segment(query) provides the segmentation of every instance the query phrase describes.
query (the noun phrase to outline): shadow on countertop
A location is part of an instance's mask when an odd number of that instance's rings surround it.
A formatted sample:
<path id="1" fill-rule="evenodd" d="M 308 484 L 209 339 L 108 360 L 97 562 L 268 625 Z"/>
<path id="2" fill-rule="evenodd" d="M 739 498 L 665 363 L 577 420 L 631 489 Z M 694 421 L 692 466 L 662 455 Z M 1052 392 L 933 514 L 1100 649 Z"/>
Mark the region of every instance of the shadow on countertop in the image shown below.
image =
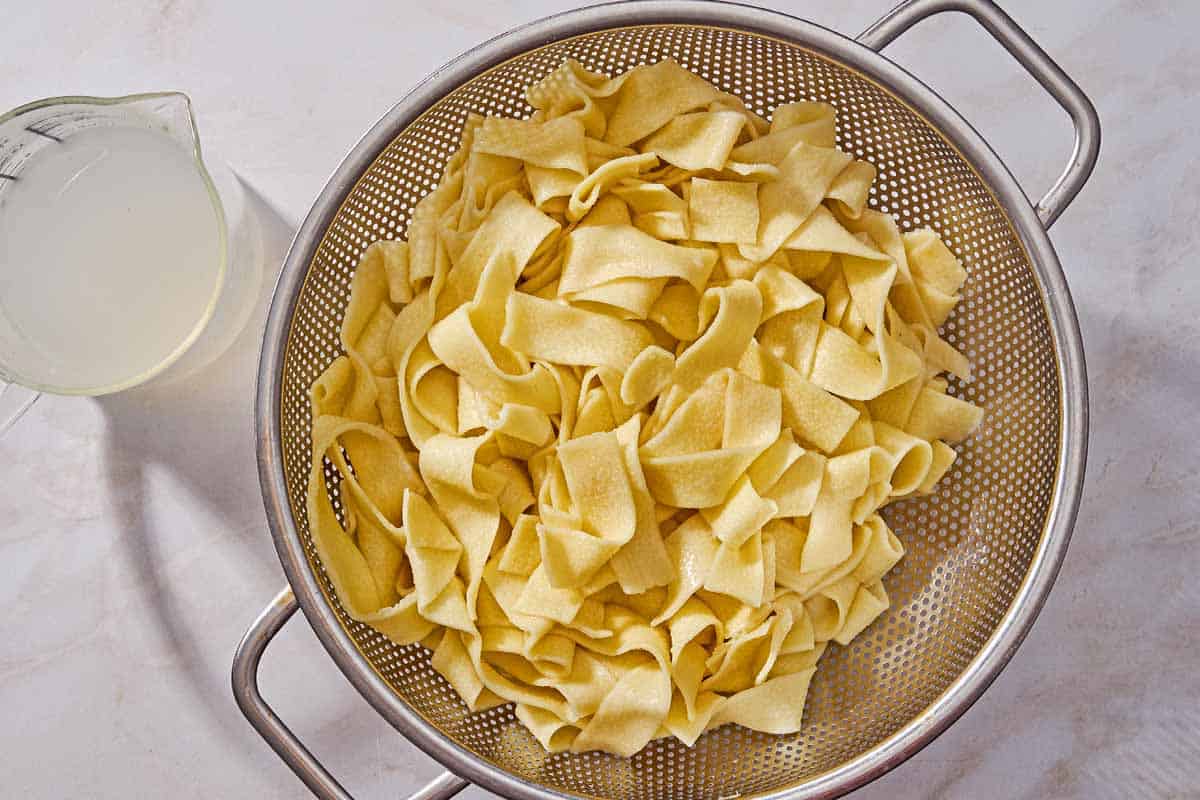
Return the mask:
<path id="1" fill-rule="evenodd" d="M 180 588 L 169 578 L 165 535 L 148 511 L 153 498 L 149 488 L 152 474 L 166 473 L 199 501 L 217 520 L 223 536 L 237 538 L 227 549 L 244 557 L 238 581 L 248 574 L 273 582 L 279 570 L 271 549 L 257 477 L 253 409 L 257 363 L 266 316 L 275 280 L 293 235 L 293 226 L 263 197 L 243 182 L 248 206 L 262 233 L 262 281 L 247 323 L 225 351 L 189 375 L 158 379 L 142 387 L 96 399 L 106 420 L 103 472 L 116 517 L 124 529 L 120 550 L 149 606 L 165 647 L 172 653 L 188 685 L 218 728 L 228 729 L 236 718 L 224 712 L 230 704 L 226 664 L 233 648 L 219 654 L 223 668 L 215 672 L 208 664 L 218 655 L 204 651 Z M 209 591 L 221 593 L 225 587 L 213 586 Z"/>

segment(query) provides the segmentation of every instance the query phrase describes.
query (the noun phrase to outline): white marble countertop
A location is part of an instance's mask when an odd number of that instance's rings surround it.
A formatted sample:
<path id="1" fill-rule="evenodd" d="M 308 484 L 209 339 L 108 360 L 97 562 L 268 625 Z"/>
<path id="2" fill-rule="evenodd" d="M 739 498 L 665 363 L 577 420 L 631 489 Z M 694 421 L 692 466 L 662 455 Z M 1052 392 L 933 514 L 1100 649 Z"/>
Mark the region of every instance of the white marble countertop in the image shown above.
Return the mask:
<path id="1" fill-rule="evenodd" d="M 1162 0 L 1010 0 L 1006 7 L 1095 99 L 1106 136 L 1098 171 L 1051 233 L 1079 307 L 1091 378 L 1093 424 L 1087 484 L 1076 532 L 1060 578 L 1028 641 L 982 700 L 941 738 L 855 798 L 1179 798 L 1200 796 L 1200 463 L 1196 421 L 1200 413 L 1200 150 L 1200 4 Z M 102 399 L 44 398 L 0 444 L 0 794 L 9 797 L 301 798 L 306 791 L 243 721 L 227 688 L 231 654 L 240 634 L 284 581 L 264 522 L 249 415 L 259 332 L 252 326 L 223 358 L 195 377 Z M 108 95 L 176 87 L 192 94 L 206 146 L 223 157 L 255 191 L 267 234 L 268 269 L 276 269 L 290 235 L 343 153 L 370 124 L 430 70 L 488 36 L 573 4 L 558 0 L 397 2 L 352 0 L 321 6 L 272 0 L 65 0 L 10 5 L 0 15 L 0 108 L 67 92 Z M 1069 149 L 1069 124 L 1051 101 L 974 24 L 958 16 L 930 21 L 889 49 L 889 55 L 934 86 L 978 126 L 1034 196 L 1054 179 Z M 441 771 L 371 710 L 338 671 L 300 619 L 287 627 L 262 664 L 263 690 L 281 714 L 359 798 L 398 798 Z M 890 6 L 889 0 L 768 4 L 852 34 Z"/>

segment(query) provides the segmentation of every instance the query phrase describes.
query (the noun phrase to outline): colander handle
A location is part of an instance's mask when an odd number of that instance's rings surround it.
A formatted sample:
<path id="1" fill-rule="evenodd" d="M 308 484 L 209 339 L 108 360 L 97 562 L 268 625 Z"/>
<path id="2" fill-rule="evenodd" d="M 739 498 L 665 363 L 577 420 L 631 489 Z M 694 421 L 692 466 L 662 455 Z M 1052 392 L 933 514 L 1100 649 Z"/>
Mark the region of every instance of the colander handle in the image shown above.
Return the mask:
<path id="1" fill-rule="evenodd" d="M 1071 117 L 1074 128 L 1074 148 L 1068 165 L 1050 189 L 1035 206 L 1035 211 L 1047 230 L 1071 202 L 1089 178 L 1097 161 L 1101 139 L 1099 119 L 1095 107 L 1081 89 L 1027 33 L 992 0 L 905 0 L 857 37 L 857 41 L 878 52 L 914 25 L 927 17 L 944 12 L 955 11 L 969 14 L 1018 61 L 1046 90 Z"/>
<path id="2" fill-rule="evenodd" d="M 249 628 L 237 648 L 232 669 L 232 689 L 239 707 L 249 722 L 279 756 L 320 800 L 354 800 L 351 796 L 294 734 L 266 702 L 260 692 L 257 678 L 260 661 L 269 643 L 296 611 L 299 605 L 290 587 L 281 591 Z M 447 800 L 467 786 L 467 782 L 450 772 L 444 772 L 407 800 Z"/>

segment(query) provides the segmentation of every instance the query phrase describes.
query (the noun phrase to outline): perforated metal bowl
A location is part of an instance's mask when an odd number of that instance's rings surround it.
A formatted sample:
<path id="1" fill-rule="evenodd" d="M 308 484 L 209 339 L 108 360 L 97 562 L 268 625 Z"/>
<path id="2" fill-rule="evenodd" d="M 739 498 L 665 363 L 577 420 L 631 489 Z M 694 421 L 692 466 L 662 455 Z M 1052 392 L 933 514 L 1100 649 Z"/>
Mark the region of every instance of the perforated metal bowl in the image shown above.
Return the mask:
<path id="1" fill-rule="evenodd" d="M 449 797 L 469 780 L 508 797 L 688 798 L 750 796 L 832 798 L 879 775 L 929 742 L 977 698 L 1011 656 L 1040 608 L 1065 552 L 1081 489 L 1086 439 L 1086 382 L 1078 327 L 1062 272 L 1045 231 L 1091 174 L 1100 134 L 1094 109 L 1078 88 L 997 6 L 985 0 L 912 0 L 854 40 L 790 17 L 742 6 L 695 2 L 648 2 L 595 7 L 552 17 L 492 40 L 435 73 L 372 128 L 337 170 L 298 233 L 277 286 L 261 357 L 257 416 L 261 477 L 270 527 L 290 584 L 247 633 L 234 664 L 234 694 L 253 725 L 320 798 L 350 797 L 261 700 L 255 674 L 264 647 L 299 605 L 334 660 L 367 700 L 403 734 L 451 770 L 421 792 L 422 797 Z M 886 580 L 893 607 L 850 646 L 830 648 L 811 686 L 803 731 L 774 737 L 730 725 L 709 733 L 690 749 L 673 740 L 656 741 L 630 760 L 597 753 L 547 755 L 507 707 L 470 715 L 418 646 L 397 647 L 341 610 L 311 544 L 304 503 L 310 455 L 308 386 L 339 353 L 338 331 L 353 268 L 370 241 L 403 236 L 415 202 L 433 186 L 469 112 L 515 116 L 529 113 L 522 91 L 568 57 L 612 74 L 669 56 L 763 113 L 795 99 L 825 100 L 837 108 L 839 146 L 880 168 L 871 201 L 907 228 L 929 224 L 966 264 L 970 279 L 944 333 L 975 365 L 976 379 L 951 390 L 986 409 L 985 421 L 936 495 L 895 505 L 887 515 L 908 553 Z M 1074 155 L 1058 183 L 1034 208 L 1008 171 L 973 129 L 938 96 L 876 51 L 926 15 L 948 10 L 967 11 L 998 39 L 1070 113 L 1077 127 Z"/>

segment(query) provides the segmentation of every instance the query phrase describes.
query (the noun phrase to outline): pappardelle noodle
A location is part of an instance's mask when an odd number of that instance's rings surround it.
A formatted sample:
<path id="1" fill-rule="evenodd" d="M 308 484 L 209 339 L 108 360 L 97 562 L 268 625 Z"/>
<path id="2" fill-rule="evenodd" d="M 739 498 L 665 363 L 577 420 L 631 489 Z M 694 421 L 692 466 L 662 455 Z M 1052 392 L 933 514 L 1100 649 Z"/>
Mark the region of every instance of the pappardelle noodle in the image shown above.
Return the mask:
<path id="1" fill-rule="evenodd" d="M 316 551 L 345 611 L 400 645 L 419 642 L 432 651 L 432 664 L 474 712 L 507 702 L 545 749 L 633 754 L 656 737 L 673 736 L 690 745 L 705 731 L 731 722 L 775 735 L 800 730 L 808 685 L 829 642 L 846 645 L 890 605 L 882 579 L 905 551 L 878 511 L 889 502 L 934 489 L 982 411 L 948 392 L 947 374 L 969 380 L 969 363 L 937 332 L 956 304 L 967 273 L 933 230 L 900 231 L 893 218 L 866 205 L 876 168 L 836 148 L 834 108 L 800 101 L 775 108 L 770 121 L 669 60 L 609 78 L 569 60 L 526 92 L 535 113 L 527 120 L 471 116 L 437 186 L 414 207 L 406 241 L 375 241 L 360 258 L 341 329 L 343 352 L 311 386 L 313 457 L 306 513 Z M 341 476 L 332 499 L 326 472 Z"/>

